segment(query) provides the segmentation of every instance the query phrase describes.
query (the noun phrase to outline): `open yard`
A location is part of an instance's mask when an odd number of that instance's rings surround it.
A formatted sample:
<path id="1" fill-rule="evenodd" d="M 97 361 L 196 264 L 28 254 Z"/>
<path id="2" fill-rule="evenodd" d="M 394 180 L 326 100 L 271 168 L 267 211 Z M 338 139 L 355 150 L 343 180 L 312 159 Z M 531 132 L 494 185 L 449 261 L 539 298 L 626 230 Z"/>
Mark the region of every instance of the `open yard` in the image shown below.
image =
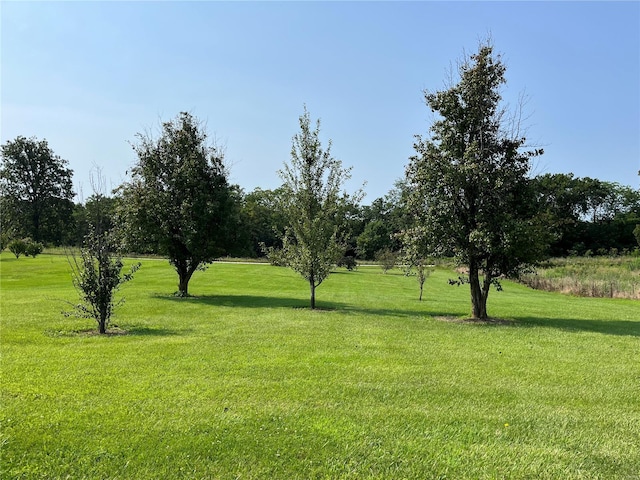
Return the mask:
<path id="1" fill-rule="evenodd" d="M 453 321 L 470 313 L 468 289 L 446 284 L 455 274 L 439 269 L 427 279 L 424 302 L 418 302 L 418 283 L 395 270 L 383 275 L 378 267 L 336 272 L 317 289 L 319 311 L 308 310 L 308 285 L 290 270 L 264 265 L 216 264 L 194 276 L 189 288 L 195 298 L 174 298 L 178 278 L 165 260 L 144 260 L 133 281 L 122 288 L 126 301 L 113 320 L 120 334 L 107 336 L 88 335 L 95 323 L 60 315 L 76 297 L 65 256 L 51 255 L 17 259 L 7 252 L 0 254 L 1 346 L 0 478 L 7 479 L 164 479 L 321 479 L 325 478 L 434 479 L 638 479 L 640 470 L 640 303 L 636 300 L 569 297 L 504 281 L 504 291 L 490 293 L 489 314 L 509 322 L 483 325 Z"/>

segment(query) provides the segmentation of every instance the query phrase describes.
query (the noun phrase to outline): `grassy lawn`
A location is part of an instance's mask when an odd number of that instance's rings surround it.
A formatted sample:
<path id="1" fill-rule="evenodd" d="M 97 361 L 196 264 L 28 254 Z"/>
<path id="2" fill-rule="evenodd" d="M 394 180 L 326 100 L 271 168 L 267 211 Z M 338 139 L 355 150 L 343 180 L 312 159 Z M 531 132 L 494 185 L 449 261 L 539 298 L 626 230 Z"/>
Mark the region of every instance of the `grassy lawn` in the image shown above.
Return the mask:
<path id="1" fill-rule="evenodd" d="M 451 317 L 464 317 L 469 311 L 468 289 L 447 285 L 451 273 L 439 269 L 426 281 L 424 302 L 418 302 L 417 281 L 395 270 L 383 275 L 378 267 L 336 272 L 317 290 L 320 311 L 309 311 L 306 283 L 289 270 L 263 265 L 217 264 L 195 275 L 189 287 L 195 298 L 174 299 L 178 279 L 166 261 L 146 259 L 133 281 L 122 287 L 126 302 L 113 321 L 128 334 L 103 337 L 81 333 L 96 324 L 61 316 L 66 301 L 76 298 L 64 256 L 47 255 L 17 260 L 7 252 L 0 254 L 1 344 L 0 478 L 193 479 L 297 479 L 330 478 L 431 479 L 636 479 L 640 470 L 640 302 L 632 300 L 569 297 L 505 282 L 505 292 L 491 292 L 488 309 L 491 316 L 510 320 L 509 324 L 481 325 L 450 321 Z"/>

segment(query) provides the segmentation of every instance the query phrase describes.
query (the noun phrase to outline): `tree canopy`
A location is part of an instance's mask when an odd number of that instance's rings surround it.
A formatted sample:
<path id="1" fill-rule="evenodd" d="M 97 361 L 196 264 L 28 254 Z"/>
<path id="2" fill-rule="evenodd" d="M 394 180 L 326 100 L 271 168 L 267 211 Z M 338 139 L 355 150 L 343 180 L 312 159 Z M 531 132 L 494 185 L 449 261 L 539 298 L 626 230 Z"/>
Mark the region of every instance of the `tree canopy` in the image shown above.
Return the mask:
<path id="1" fill-rule="evenodd" d="M 416 136 L 415 151 L 407 169 L 407 179 L 411 191 L 409 207 L 416 220 L 409 241 L 426 245 L 423 251 L 435 256 L 453 254 L 468 268 L 468 276 L 460 278 L 462 283 L 469 283 L 473 317 L 487 319 L 486 302 L 491 285 L 496 283 L 501 275 L 513 275 L 524 265 L 534 261 L 542 255 L 544 242 L 535 241 L 543 235 L 533 216 L 531 189 L 528 176 L 531 158 L 541 154 L 542 150 L 524 150 L 526 139 L 520 135 L 516 124 L 510 124 L 507 111 L 501 106 L 501 87 L 505 82 L 505 65 L 489 43 L 480 44 L 478 52 L 462 60 L 458 67 L 459 81 L 446 90 L 425 94 L 426 105 L 440 117 L 432 124 L 428 138 Z"/>
<path id="2" fill-rule="evenodd" d="M 276 255 L 285 264 L 297 272 L 308 281 L 310 288 L 310 307 L 315 308 L 315 290 L 328 276 L 332 268 L 345 251 L 341 236 L 340 227 L 346 225 L 343 216 L 350 196 L 340 190 L 350 177 L 350 169 L 342 168 L 342 162 L 330 156 L 331 140 L 325 151 L 319 138 L 320 120 L 313 129 L 309 114 L 305 107 L 304 114 L 299 117 L 300 132 L 293 136 L 290 163 L 285 165 L 279 174 L 283 181 L 280 209 L 285 219 L 285 230 L 282 236 L 282 251 L 271 250 L 271 256 Z"/>
<path id="3" fill-rule="evenodd" d="M 118 190 L 118 206 L 117 217 L 129 249 L 140 252 L 153 252 L 168 256 L 179 277 L 179 296 L 188 296 L 188 282 L 196 270 L 213 261 L 224 253 L 233 229 L 233 221 L 236 217 L 233 202 L 233 192 L 227 180 L 223 151 L 208 140 L 208 136 L 201 123 L 189 113 L 183 112 L 172 120 L 162 123 L 160 138 L 154 138 L 149 134 L 137 134 L 138 142 L 133 147 L 138 157 L 137 164 L 133 167 L 130 181 L 123 184 Z"/>
<path id="4" fill-rule="evenodd" d="M 48 144 L 47 140 L 39 140 L 34 137 L 28 138 L 19 135 L 15 140 L 6 142 L 1 148 L 2 160 L 0 168 L 0 184 L 3 231 L 8 230 L 10 235 L 16 237 L 31 237 L 34 241 L 51 243 L 59 245 L 66 240 L 65 235 L 71 222 L 73 206 L 72 170 L 67 167 L 68 162 L 55 154 Z"/>

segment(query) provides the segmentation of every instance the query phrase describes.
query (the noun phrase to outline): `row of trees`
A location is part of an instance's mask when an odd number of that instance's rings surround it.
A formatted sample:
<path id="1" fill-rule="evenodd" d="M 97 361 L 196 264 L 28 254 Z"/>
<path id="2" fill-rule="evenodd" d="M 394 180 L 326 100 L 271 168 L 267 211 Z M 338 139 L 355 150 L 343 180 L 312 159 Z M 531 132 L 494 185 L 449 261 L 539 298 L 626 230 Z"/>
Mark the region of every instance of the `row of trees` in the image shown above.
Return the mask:
<path id="1" fill-rule="evenodd" d="M 71 169 L 42 141 L 20 137 L 2 146 L 1 188 L 2 234 L 55 244 L 77 244 L 91 232 L 115 232 L 119 246 L 130 252 L 166 255 L 179 276 L 178 294 L 186 297 L 192 273 L 225 254 L 248 256 L 268 255 L 272 262 L 289 266 L 302 275 L 310 285 L 311 306 L 315 308 L 315 290 L 341 258 L 371 258 L 382 252 L 402 251 L 407 266 L 416 268 L 423 283 L 428 258 L 452 255 L 468 268 L 468 274 L 456 281 L 470 284 L 473 317 L 487 318 L 486 301 L 491 284 L 499 286 L 500 277 L 514 275 L 546 255 L 632 249 L 640 220 L 640 192 L 617 184 L 563 175 L 530 176 L 531 159 L 543 153 L 541 149 L 527 148 L 516 118 L 501 106 L 501 87 L 505 82 L 505 66 L 490 44 L 482 44 L 477 53 L 459 62 L 459 82 L 440 92 L 425 92 L 426 105 L 438 116 L 426 137 L 417 136 L 405 178 L 397 182 L 391 193 L 361 207 L 362 191 L 349 195 L 342 189 L 351 172 L 330 155 L 331 141 L 324 149 L 319 138 L 320 122 L 313 126 L 307 108 L 299 118 L 300 130 L 293 138 L 290 162 L 279 172 L 283 185 L 275 190 L 258 190 L 245 194 L 238 186 L 229 184 L 222 149 L 210 141 L 201 123 L 189 113 L 180 113 L 175 119 L 163 123 L 158 137 L 140 133 L 133 146 L 138 159 L 129 181 L 117 188 L 112 197 L 98 190 L 82 205 L 72 204 Z"/>

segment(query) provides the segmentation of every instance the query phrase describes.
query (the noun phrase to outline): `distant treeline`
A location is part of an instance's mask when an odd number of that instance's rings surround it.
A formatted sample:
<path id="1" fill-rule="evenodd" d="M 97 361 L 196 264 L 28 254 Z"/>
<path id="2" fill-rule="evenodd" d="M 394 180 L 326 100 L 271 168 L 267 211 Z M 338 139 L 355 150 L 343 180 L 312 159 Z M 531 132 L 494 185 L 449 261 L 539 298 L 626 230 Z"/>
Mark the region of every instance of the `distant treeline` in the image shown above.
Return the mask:
<path id="1" fill-rule="evenodd" d="M 633 252 L 639 246 L 633 231 L 640 223 L 640 190 L 619 184 L 586 177 L 578 178 L 571 174 L 546 174 L 531 178 L 530 183 L 537 202 L 532 209 L 543 214 L 552 233 L 552 241 L 547 249 L 550 256 L 621 254 Z M 57 192 L 43 192 L 39 195 L 28 196 L 11 194 L 19 190 L 17 183 L 25 180 L 3 176 L 3 193 L 0 199 L 3 245 L 10 239 L 29 238 L 49 246 L 79 246 L 89 231 L 89 225 L 99 224 L 106 229 L 113 228 L 118 204 L 117 189 L 111 194 L 94 193 L 83 203 L 74 203 L 71 188 L 72 170 L 60 168 L 51 173 L 60 177 L 49 183 L 60 186 Z M 385 196 L 375 199 L 369 205 L 345 204 L 344 233 L 345 256 L 366 260 L 374 259 L 380 252 L 397 251 L 401 248 L 399 233 L 410 224 L 405 203 L 408 188 L 400 179 Z M 229 212 L 236 227 L 227 242 L 226 255 L 238 257 L 261 257 L 269 247 L 280 247 L 277 233 L 285 230 L 284 218 L 278 207 L 281 203 L 282 189 L 269 190 L 260 188 L 247 192 L 235 184 L 232 188 L 235 207 Z"/>

